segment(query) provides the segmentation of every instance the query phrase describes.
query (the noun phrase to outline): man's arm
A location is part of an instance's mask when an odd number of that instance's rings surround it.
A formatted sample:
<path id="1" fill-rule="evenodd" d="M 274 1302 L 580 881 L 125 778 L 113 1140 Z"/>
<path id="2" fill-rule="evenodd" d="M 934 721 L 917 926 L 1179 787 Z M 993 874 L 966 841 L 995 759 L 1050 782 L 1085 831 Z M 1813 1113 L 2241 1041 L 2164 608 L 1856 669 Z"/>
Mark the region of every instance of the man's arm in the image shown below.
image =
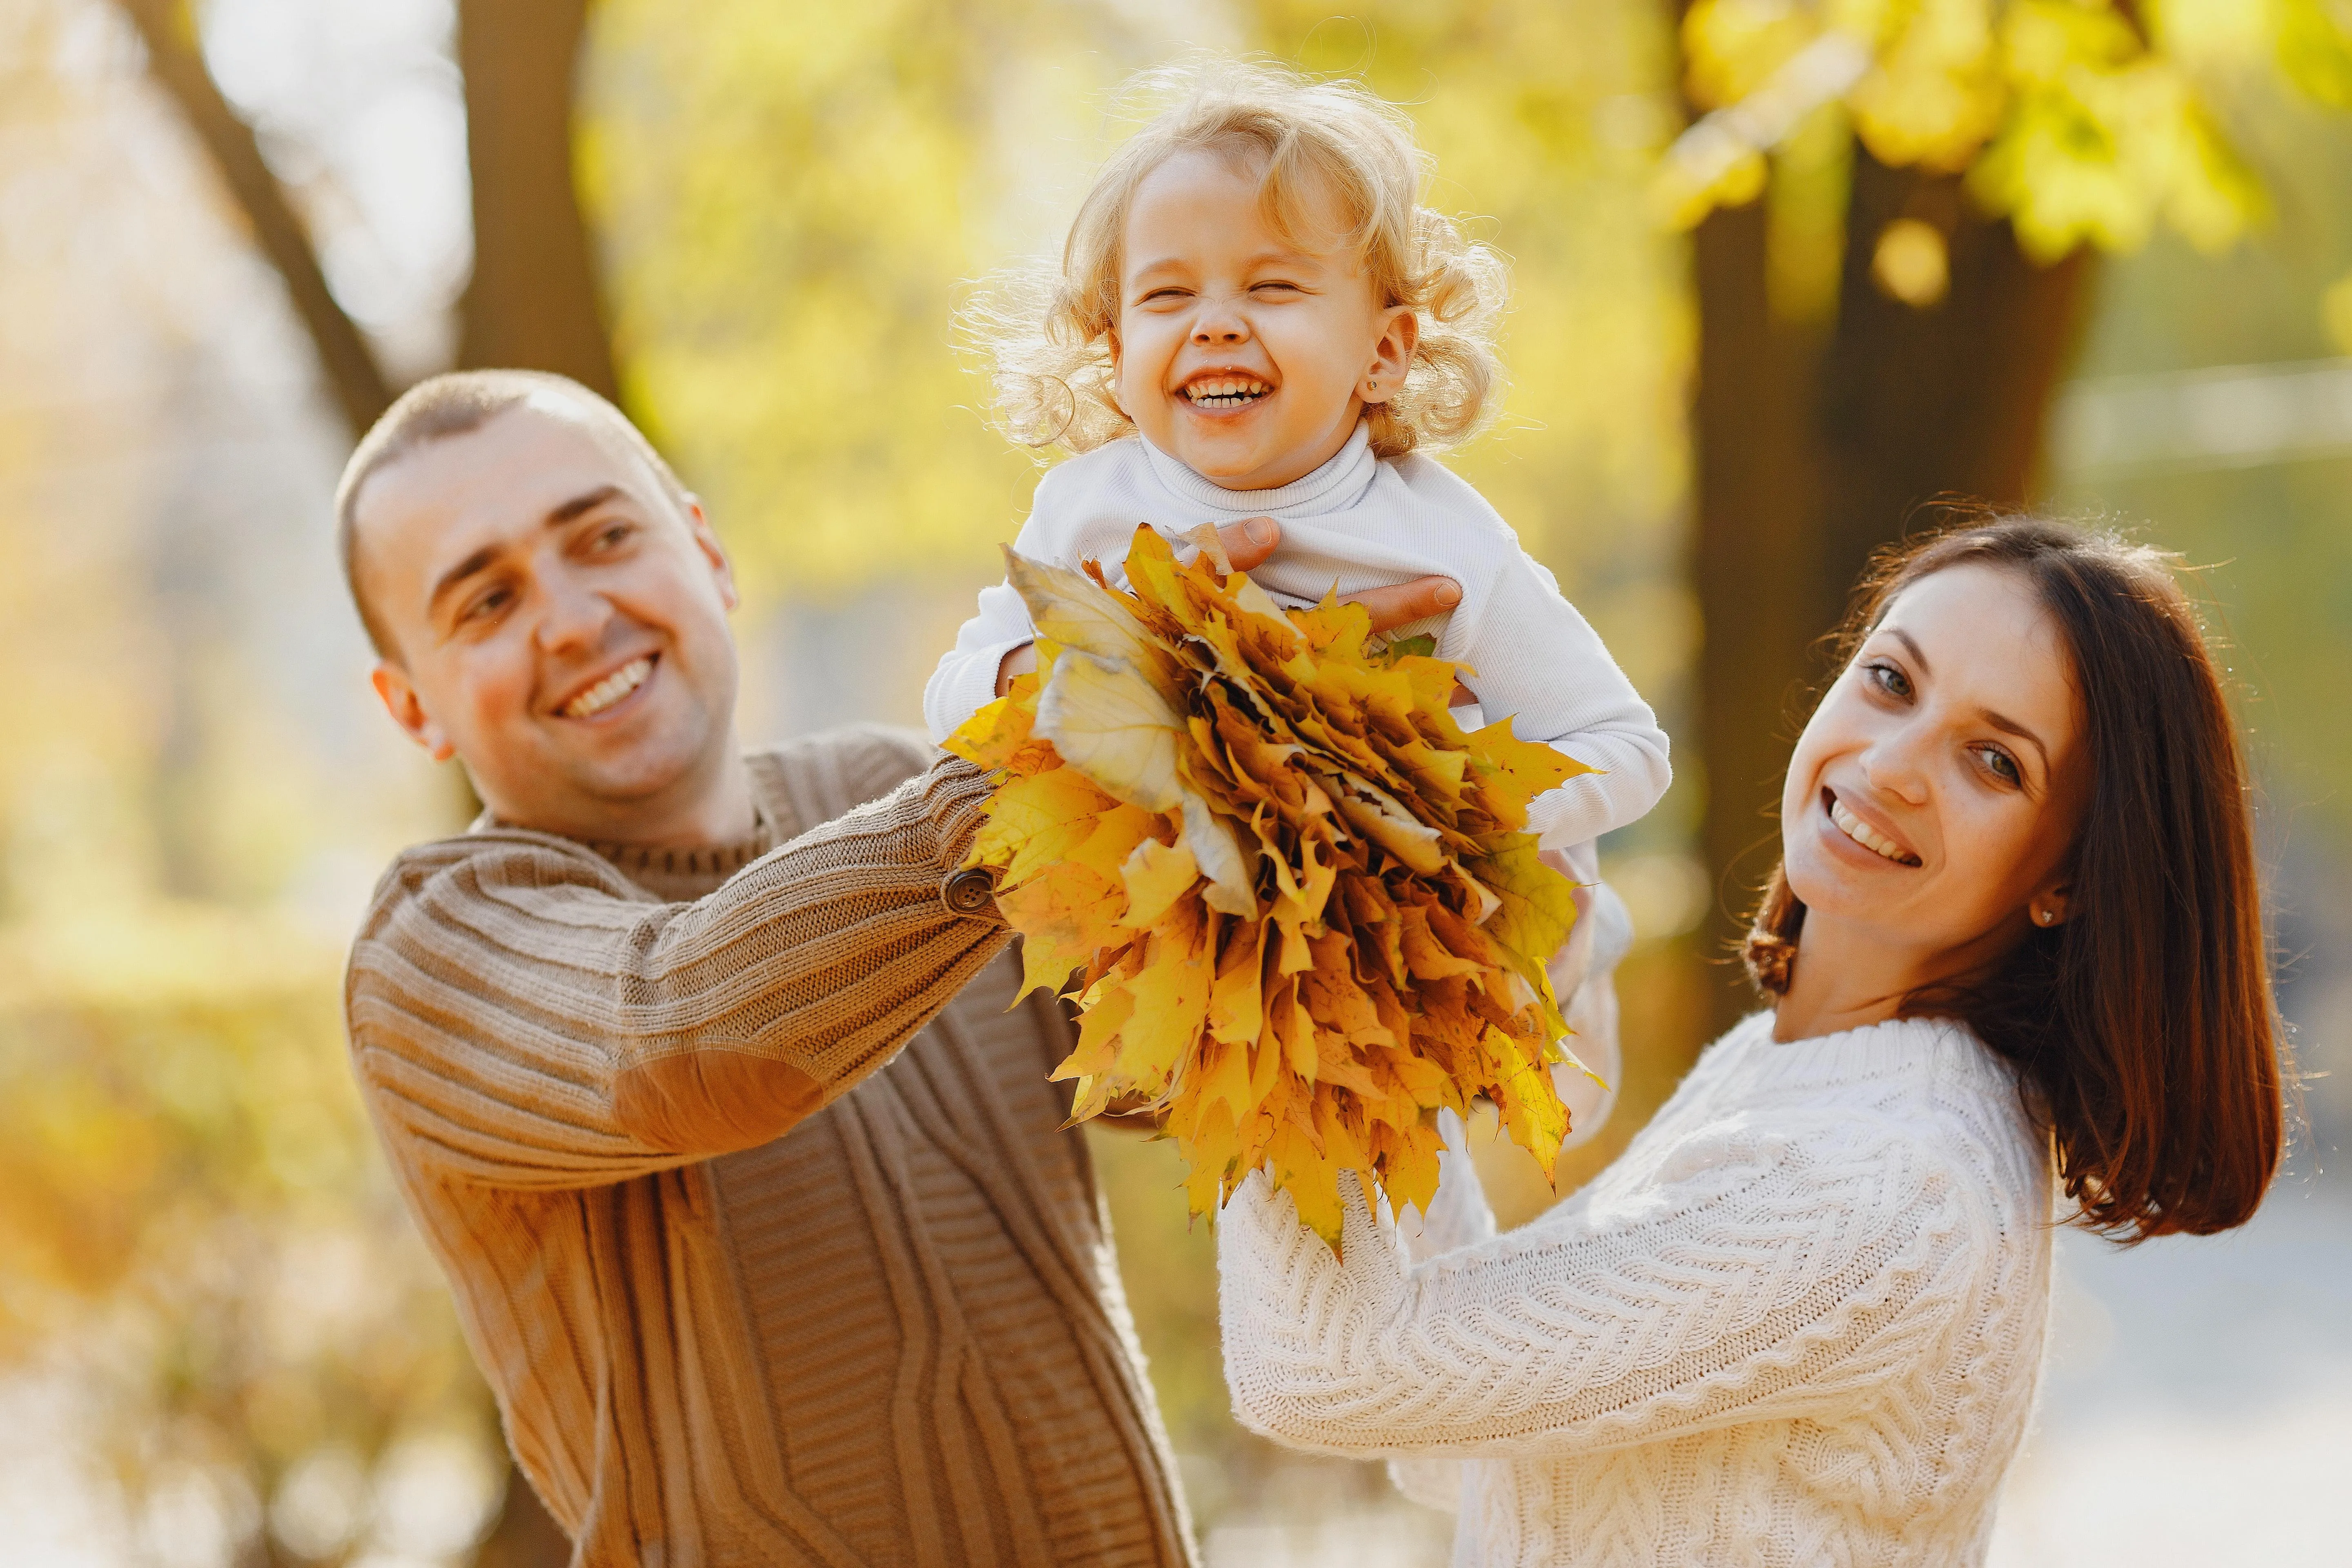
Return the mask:
<path id="1" fill-rule="evenodd" d="M 1007 940 L 982 883 L 961 872 L 990 782 L 969 763 L 947 758 L 887 796 L 792 840 L 692 904 L 647 903 L 606 861 L 568 840 L 516 831 L 478 834 L 411 851 L 386 879 L 353 949 L 345 994 L 355 1063 L 389 1133 L 414 1139 L 425 1163 L 488 1184 L 545 1188 L 599 1184 L 768 1142 L 856 1085 L 936 1014 Z"/>

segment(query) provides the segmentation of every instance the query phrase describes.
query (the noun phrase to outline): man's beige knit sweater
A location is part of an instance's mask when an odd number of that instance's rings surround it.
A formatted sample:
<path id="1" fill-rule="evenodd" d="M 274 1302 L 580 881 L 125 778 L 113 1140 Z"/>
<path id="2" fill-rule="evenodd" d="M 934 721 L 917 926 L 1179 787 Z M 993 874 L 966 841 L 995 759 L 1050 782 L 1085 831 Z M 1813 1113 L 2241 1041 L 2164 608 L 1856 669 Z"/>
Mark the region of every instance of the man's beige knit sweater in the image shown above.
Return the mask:
<path id="1" fill-rule="evenodd" d="M 354 947 L 346 992 L 356 1067 L 405 1196 L 454 1285 L 465 1324 L 526 1472 L 589 1565 L 1184 1563 L 1189 1536 L 1083 1142 L 1045 1072 L 1066 1048 L 1066 1023 L 1043 997 L 1006 1011 L 1018 980 L 1001 924 L 950 910 L 942 890 L 975 832 L 983 779 L 906 736 L 869 729 L 835 733 L 751 759 L 761 824 L 752 842 L 700 853 L 621 851 L 495 826 L 405 852 L 384 878 Z"/>

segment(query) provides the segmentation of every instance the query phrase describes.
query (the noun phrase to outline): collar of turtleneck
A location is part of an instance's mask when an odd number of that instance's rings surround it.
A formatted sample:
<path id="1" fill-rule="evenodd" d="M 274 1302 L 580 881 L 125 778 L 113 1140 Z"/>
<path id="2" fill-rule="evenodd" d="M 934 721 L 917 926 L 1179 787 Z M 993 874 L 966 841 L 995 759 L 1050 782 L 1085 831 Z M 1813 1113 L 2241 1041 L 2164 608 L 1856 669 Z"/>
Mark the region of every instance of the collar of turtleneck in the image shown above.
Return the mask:
<path id="1" fill-rule="evenodd" d="M 1268 489 L 1241 490 L 1224 489 L 1142 437 L 1142 446 L 1155 478 L 1172 493 L 1202 508 L 1237 519 L 1263 515 L 1306 517 L 1333 512 L 1352 505 L 1370 484 L 1378 472 L 1378 460 L 1370 450 L 1369 423 L 1360 421 L 1342 447 L 1322 465 L 1292 483 Z"/>
<path id="2" fill-rule="evenodd" d="M 627 879 L 666 902 L 686 902 L 709 894 L 742 868 L 782 842 L 787 835 L 780 831 L 767 802 L 761 798 L 755 775 L 753 832 L 748 837 L 727 844 L 666 847 L 582 839 L 576 841 L 614 865 Z M 486 814 L 474 824 L 476 829 L 513 826 Z"/>

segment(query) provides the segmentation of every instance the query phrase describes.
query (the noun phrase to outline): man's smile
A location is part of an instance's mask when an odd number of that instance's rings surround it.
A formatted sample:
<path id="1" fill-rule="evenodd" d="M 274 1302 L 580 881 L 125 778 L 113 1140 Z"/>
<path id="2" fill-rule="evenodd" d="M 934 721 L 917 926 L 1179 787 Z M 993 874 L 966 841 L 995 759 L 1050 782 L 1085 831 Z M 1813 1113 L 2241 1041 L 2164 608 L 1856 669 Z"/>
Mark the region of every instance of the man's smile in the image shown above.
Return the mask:
<path id="1" fill-rule="evenodd" d="M 646 655 L 636 658 L 579 692 L 555 710 L 561 717 L 578 720 L 590 719 L 625 700 L 641 688 L 652 675 L 658 655 Z"/>

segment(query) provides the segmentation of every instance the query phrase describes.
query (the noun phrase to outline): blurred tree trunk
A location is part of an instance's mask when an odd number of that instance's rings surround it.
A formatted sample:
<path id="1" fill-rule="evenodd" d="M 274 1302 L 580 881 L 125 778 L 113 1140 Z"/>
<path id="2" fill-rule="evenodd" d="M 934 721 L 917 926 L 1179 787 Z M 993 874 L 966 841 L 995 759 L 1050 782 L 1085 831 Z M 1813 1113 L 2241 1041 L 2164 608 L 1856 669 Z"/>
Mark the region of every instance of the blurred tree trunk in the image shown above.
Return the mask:
<path id="1" fill-rule="evenodd" d="M 588 0 L 460 0 L 458 53 L 467 114 L 475 256 L 462 310 L 459 365 L 519 367 L 562 373 L 617 401 L 617 380 L 602 303 L 592 241 L 578 201 L 572 158 L 575 86 Z"/>
<path id="2" fill-rule="evenodd" d="M 459 8 L 459 56 L 467 114 L 475 248 L 474 270 L 460 305 L 459 365 L 532 368 L 564 373 L 610 398 L 616 395 L 617 379 L 601 304 L 593 244 L 578 201 L 572 158 L 575 76 L 585 26 L 587 0 L 464 0 Z M 353 439 L 372 424 L 397 393 L 368 340 L 331 295 L 313 240 L 289 192 L 267 167 L 253 130 L 225 100 L 205 66 L 190 0 L 115 0 L 146 44 L 151 75 L 173 100 L 212 159 L 263 254 L 279 274 Z"/>
<path id="3" fill-rule="evenodd" d="M 331 293 L 310 236 L 286 191 L 265 163 L 254 131 L 237 116 L 212 79 L 200 51 L 194 16 L 187 0 L 117 0 L 145 44 L 150 75 L 173 100 L 215 164 L 231 196 L 248 221 L 256 246 L 284 280 L 292 307 L 317 351 L 321 370 L 353 437 L 366 429 L 392 401 L 394 391 L 370 343 Z"/>
<path id="4" fill-rule="evenodd" d="M 1692 574 L 1703 619 L 1696 729 L 1707 789 L 1701 846 L 1717 890 L 1707 947 L 1726 954 L 1778 846 L 1773 810 L 1808 688 L 1825 673 L 1814 655 L 1874 548 L 1900 536 L 1916 507 L 1945 494 L 2022 505 L 2037 484 L 2048 408 L 2086 311 L 2093 263 L 2085 252 L 2043 268 L 2020 252 L 2009 226 L 1976 214 L 1953 178 L 1882 166 L 1855 148 L 1834 322 L 1828 330 L 1776 318 L 1769 293 L 1768 202 L 1711 214 L 1695 235 L 1694 261 L 1700 328 L 1694 416 L 1696 496 Z M 1874 255 L 1887 224 L 1906 216 L 1931 225 L 1946 238 L 1949 282 L 1941 299 L 1917 307 L 1890 297 L 1873 278 Z M 1717 1030 L 1753 1005 L 1735 963 L 1709 989 Z"/>

